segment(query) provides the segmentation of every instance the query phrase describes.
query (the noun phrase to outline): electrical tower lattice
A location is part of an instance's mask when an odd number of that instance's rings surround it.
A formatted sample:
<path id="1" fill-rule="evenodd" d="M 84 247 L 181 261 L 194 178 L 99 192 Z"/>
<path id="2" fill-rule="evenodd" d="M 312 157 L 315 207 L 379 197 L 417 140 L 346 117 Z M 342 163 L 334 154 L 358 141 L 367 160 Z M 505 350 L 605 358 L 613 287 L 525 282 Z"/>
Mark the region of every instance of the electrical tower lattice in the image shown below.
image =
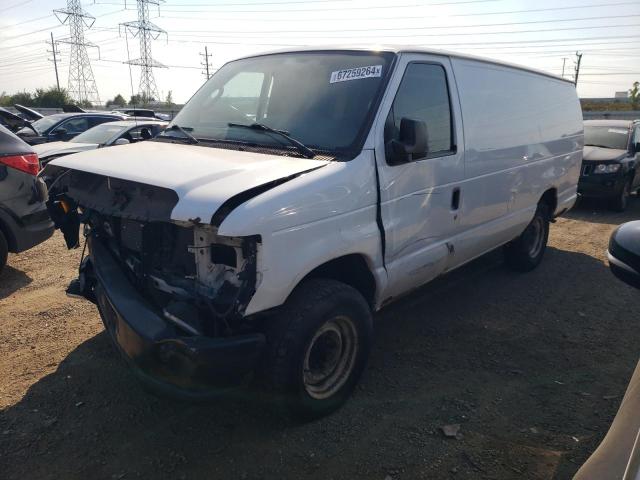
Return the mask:
<path id="1" fill-rule="evenodd" d="M 98 48 L 95 44 L 85 41 L 84 30 L 92 27 L 95 21 L 94 17 L 83 11 L 79 0 L 67 0 L 67 9 L 54 9 L 54 13 L 62 24 L 68 24 L 70 28 L 70 38 L 57 40 L 56 43 L 70 44 L 70 52 L 68 86 L 68 90 L 71 97 L 78 102 L 89 102 L 93 104 L 99 104 L 100 100 L 90 61 L 87 52 L 87 47 Z"/>
<path id="2" fill-rule="evenodd" d="M 160 100 L 153 72 L 153 68 L 167 68 L 166 66 L 153 59 L 151 49 L 152 40 L 158 39 L 163 34 L 167 35 L 164 30 L 149 21 L 149 4 L 155 5 L 159 6 L 162 0 L 137 0 L 138 20 L 122 24 L 125 28 L 125 36 L 128 29 L 134 37 L 139 37 L 140 53 L 140 57 L 136 59 L 125 62 L 134 65 L 141 66 L 141 73 L 139 87 L 139 93 L 145 103 L 155 100 Z"/>

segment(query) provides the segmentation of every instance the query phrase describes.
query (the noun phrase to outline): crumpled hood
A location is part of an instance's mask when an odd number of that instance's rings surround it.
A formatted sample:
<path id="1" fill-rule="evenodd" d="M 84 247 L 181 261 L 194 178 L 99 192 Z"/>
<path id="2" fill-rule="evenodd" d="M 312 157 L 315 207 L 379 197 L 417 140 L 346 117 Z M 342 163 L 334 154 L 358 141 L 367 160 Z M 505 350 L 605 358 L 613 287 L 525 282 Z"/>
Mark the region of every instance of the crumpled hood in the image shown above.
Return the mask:
<path id="1" fill-rule="evenodd" d="M 47 143 L 36 145 L 33 148 L 38 155 L 40 159 L 45 159 L 48 157 L 56 155 L 64 155 L 89 150 L 97 149 L 99 145 L 98 144 L 86 143 L 60 142 L 50 142 Z"/>
<path id="2" fill-rule="evenodd" d="M 328 161 L 287 157 L 198 146 L 149 141 L 83 152 L 53 160 L 47 167 L 53 166 L 73 169 L 174 190 L 179 199 L 171 214 L 171 220 L 186 221 L 198 218 L 206 224 L 223 203 L 233 197 L 250 189 L 325 166 Z"/>
<path id="3" fill-rule="evenodd" d="M 583 160 L 590 161 L 612 161 L 619 160 L 628 155 L 626 150 L 606 148 L 591 146 L 585 146 L 583 150 Z"/>

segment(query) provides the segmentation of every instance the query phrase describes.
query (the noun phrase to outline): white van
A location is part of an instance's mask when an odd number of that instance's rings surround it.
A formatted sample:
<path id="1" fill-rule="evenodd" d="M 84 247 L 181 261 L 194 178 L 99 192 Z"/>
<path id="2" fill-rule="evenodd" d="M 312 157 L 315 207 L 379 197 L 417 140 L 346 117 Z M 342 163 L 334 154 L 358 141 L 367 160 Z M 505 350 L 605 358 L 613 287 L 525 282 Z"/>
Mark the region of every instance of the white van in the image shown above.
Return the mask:
<path id="1" fill-rule="evenodd" d="M 71 155 L 51 162 L 45 173 L 57 176 L 50 193 L 50 212 L 71 247 L 79 245 L 78 225 L 82 222 L 90 253 L 68 291 L 96 302 L 108 331 L 141 378 L 161 390 L 192 397 L 208 396 L 213 386 L 228 385 L 254 372 L 288 407 L 307 416 L 327 413 L 342 403 L 354 387 L 366 363 L 372 337 L 372 313 L 411 290 L 501 245 L 509 266 L 521 271 L 531 270 L 541 262 L 546 246 L 550 221 L 574 205 L 583 149 L 583 126 L 580 106 L 573 83 L 522 67 L 450 53 L 409 48 L 371 50 L 342 48 L 279 52 L 240 59 L 224 65 L 189 101 L 162 135 L 151 141 Z"/>

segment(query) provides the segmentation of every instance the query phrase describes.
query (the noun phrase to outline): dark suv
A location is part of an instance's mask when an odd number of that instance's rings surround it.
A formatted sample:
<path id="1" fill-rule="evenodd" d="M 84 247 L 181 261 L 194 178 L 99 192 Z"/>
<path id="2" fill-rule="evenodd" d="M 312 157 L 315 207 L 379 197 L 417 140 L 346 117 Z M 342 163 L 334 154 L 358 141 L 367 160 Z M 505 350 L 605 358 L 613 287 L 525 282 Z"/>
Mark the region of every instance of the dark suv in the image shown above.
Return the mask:
<path id="1" fill-rule="evenodd" d="M 52 235 L 54 227 L 44 203 L 47 199 L 47 189 L 44 183 L 37 175 L 40 167 L 38 157 L 33 151 L 31 147 L 4 127 L 0 126 L 0 270 L 4 267 L 9 252 L 17 253 L 28 249 L 44 241 Z"/>
<path id="2" fill-rule="evenodd" d="M 629 195 L 640 187 L 640 172 L 638 166 L 640 159 L 640 121 L 622 120 L 592 120 L 584 122 L 584 138 L 585 142 L 581 175 L 579 180 L 578 191 L 583 197 L 596 197 L 608 200 L 610 207 L 617 211 L 624 211 L 627 207 Z"/>
<path id="3" fill-rule="evenodd" d="M 99 113 L 62 113 L 49 115 L 42 118 L 19 130 L 17 133 L 23 140 L 32 145 L 56 141 L 67 141 L 86 130 L 102 123 L 123 120 L 129 118 L 126 114 Z"/>

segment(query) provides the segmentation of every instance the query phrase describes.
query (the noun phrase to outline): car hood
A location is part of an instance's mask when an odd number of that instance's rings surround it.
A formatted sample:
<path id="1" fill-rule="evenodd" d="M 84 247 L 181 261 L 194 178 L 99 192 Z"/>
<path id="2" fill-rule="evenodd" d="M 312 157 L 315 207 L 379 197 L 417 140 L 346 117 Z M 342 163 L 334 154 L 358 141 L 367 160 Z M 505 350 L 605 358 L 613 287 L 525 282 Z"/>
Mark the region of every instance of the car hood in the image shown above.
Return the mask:
<path id="1" fill-rule="evenodd" d="M 135 144 L 87 151 L 53 160 L 47 167 L 62 167 L 169 189 L 177 193 L 178 201 L 171 214 L 171 220 L 188 222 L 198 218 L 207 223 L 224 202 L 242 193 L 255 189 L 256 195 L 265 190 L 258 188 L 293 177 L 326 165 L 329 161 L 287 157 L 250 152 L 162 142 L 142 142 Z"/>
<path id="2" fill-rule="evenodd" d="M 583 160 L 590 161 L 615 161 L 624 158 L 627 154 L 626 150 L 606 148 L 601 147 L 589 146 L 585 146 L 583 152 Z"/>
<path id="3" fill-rule="evenodd" d="M 34 150 L 38 155 L 40 159 L 45 159 L 50 156 L 63 155 L 89 150 L 97 149 L 99 145 L 98 144 L 86 143 L 60 142 L 52 142 L 33 146 Z"/>

